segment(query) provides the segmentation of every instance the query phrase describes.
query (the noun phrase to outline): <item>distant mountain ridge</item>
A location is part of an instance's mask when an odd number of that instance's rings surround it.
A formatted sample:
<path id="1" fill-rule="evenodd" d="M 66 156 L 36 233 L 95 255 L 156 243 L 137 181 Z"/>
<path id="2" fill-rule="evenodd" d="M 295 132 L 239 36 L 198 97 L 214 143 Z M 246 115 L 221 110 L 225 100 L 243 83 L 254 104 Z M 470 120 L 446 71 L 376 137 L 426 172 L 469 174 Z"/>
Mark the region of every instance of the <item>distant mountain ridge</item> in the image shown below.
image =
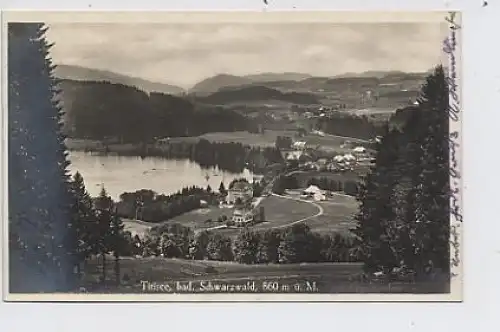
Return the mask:
<path id="1" fill-rule="evenodd" d="M 348 72 L 341 74 L 333 76 L 332 78 L 351 78 L 355 77 L 364 78 L 371 77 L 380 79 L 392 77 L 399 77 L 409 75 L 427 75 L 433 72 L 432 68 L 424 72 L 409 72 L 390 70 L 392 71 L 367 71 L 359 73 L 352 72 Z"/>
<path id="2" fill-rule="evenodd" d="M 347 73 L 339 75 L 322 77 L 299 73 L 265 73 L 240 76 L 225 74 L 220 74 L 205 79 L 194 85 L 193 88 L 189 89 L 189 93 L 199 96 L 206 96 L 221 91 L 244 88 L 250 86 L 264 86 L 270 88 L 288 92 L 295 90 L 298 92 L 303 92 L 316 90 L 329 89 L 338 84 L 347 84 L 350 82 L 361 82 L 365 81 L 370 84 L 377 84 L 408 81 L 423 81 L 428 74 L 427 72 L 408 73 L 400 71 L 368 71 L 361 73 Z"/>
<path id="3" fill-rule="evenodd" d="M 291 72 L 277 73 L 269 73 L 250 74 L 241 76 L 226 74 L 219 74 L 205 79 L 195 84 L 189 91 L 190 94 L 203 95 L 207 95 L 215 93 L 224 89 L 235 87 L 256 86 L 268 86 L 272 87 L 273 84 L 278 83 L 290 83 L 297 82 L 314 77 L 309 74 Z"/>
<path id="4" fill-rule="evenodd" d="M 184 89 L 178 86 L 169 84 L 153 82 L 137 77 L 132 77 L 110 71 L 71 65 L 59 64 L 55 70 L 55 76 L 60 79 L 79 81 L 107 81 L 111 83 L 121 84 L 130 86 L 134 86 L 146 92 L 158 92 L 176 95 L 185 93 Z"/>
<path id="5" fill-rule="evenodd" d="M 272 73 L 268 72 L 268 73 L 253 74 L 249 75 L 245 75 L 244 77 L 248 78 L 255 82 L 266 82 L 287 81 L 300 81 L 309 78 L 313 77 L 312 75 L 308 74 L 292 72 L 276 73 Z"/>
<path id="6" fill-rule="evenodd" d="M 249 78 L 234 75 L 226 74 L 219 74 L 214 76 L 207 78 L 195 84 L 189 91 L 190 94 L 205 95 L 211 94 L 216 92 L 223 88 L 247 85 L 253 83 L 253 80 Z"/>
<path id="7" fill-rule="evenodd" d="M 266 101 L 279 101 L 297 104 L 318 104 L 319 102 L 314 94 L 293 92 L 289 93 L 284 93 L 278 90 L 267 87 L 265 86 L 257 85 L 255 86 L 243 86 L 235 88 L 227 88 L 219 90 L 219 91 L 204 97 L 198 97 L 197 101 L 204 103 L 218 105 L 222 105 L 241 102 Z"/>
<path id="8" fill-rule="evenodd" d="M 349 73 L 336 76 L 326 76 L 322 77 L 296 72 L 273 73 L 267 72 L 241 76 L 226 74 L 219 74 L 200 81 L 194 85 L 191 89 L 185 90 L 178 86 L 153 82 L 108 71 L 75 66 L 58 65 L 54 74 L 60 79 L 73 81 L 63 85 L 64 98 L 63 103 L 70 107 L 69 101 L 73 100 L 72 95 L 77 82 L 93 82 L 105 81 L 111 83 L 134 87 L 147 93 L 156 92 L 178 96 L 202 105 L 216 105 L 232 107 L 236 105 L 252 105 L 269 104 L 276 105 L 284 103 L 304 105 L 319 104 L 323 103 L 327 105 L 341 102 L 358 107 L 362 101 L 359 96 L 367 91 L 373 91 L 376 99 L 370 101 L 372 106 L 393 107 L 406 104 L 417 97 L 421 85 L 425 80 L 427 73 L 407 73 L 399 71 L 369 71 L 362 73 Z"/>

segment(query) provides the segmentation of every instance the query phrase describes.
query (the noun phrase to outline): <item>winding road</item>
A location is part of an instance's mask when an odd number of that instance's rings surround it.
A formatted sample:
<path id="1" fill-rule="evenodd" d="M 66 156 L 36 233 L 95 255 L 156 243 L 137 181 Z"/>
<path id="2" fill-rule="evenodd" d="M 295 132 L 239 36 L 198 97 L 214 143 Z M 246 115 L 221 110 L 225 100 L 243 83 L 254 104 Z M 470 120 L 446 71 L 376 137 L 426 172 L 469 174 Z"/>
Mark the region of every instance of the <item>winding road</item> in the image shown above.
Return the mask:
<path id="1" fill-rule="evenodd" d="M 282 225 L 276 226 L 270 226 L 268 223 L 258 224 L 263 226 L 269 226 L 269 227 L 265 227 L 265 229 L 278 229 L 290 227 L 290 226 L 304 222 L 313 218 L 319 217 L 319 216 L 323 215 L 324 211 L 323 207 L 318 204 L 317 203 L 302 199 L 271 193 L 272 196 L 282 199 L 286 199 L 310 204 L 316 207 L 318 211 L 316 214 Z M 228 227 L 225 225 L 222 225 L 213 227 L 209 228 L 203 230 L 207 231 L 219 229 L 224 229 Z M 264 198 L 260 197 L 260 199 L 256 202 L 255 206 L 256 208 Z"/>
<path id="2" fill-rule="evenodd" d="M 278 197 L 283 199 L 287 199 L 296 201 L 308 203 L 313 205 L 318 209 L 317 213 L 311 216 L 294 221 L 290 223 L 278 226 L 272 227 L 269 228 L 271 229 L 276 229 L 289 227 L 293 225 L 301 223 L 311 219 L 314 218 L 321 216 L 324 212 L 324 211 L 323 207 L 318 204 L 317 203 L 302 199 L 286 196 L 281 195 L 273 193 L 270 194 L 273 196 Z"/>

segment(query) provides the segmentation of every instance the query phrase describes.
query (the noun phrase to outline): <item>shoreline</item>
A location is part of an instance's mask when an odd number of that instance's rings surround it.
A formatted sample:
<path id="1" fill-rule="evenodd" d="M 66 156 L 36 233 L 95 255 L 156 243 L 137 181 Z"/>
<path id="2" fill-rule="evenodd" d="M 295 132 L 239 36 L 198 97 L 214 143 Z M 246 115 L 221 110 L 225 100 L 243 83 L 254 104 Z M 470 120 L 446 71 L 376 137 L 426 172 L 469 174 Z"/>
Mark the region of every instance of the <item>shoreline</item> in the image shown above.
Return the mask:
<path id="1" fill-rule="evenodd" d="M 118 153 L 123 152 L 132 152 L 143 147 L 141 144 L 125 143 L 118 143 L 108 144 L 106 149 L 106 145 L 102 142 L 104 141 L 87 139 L 71 138 L 66 138 L 65 141 L 66 146 L 69 151 L 76 151 L 104 153 L 114 152 Z"/>
<path id="2" fill-rule="evenodd" d="M 233 166 L 226 163 L 210 160 L 207 161 L 194 159 L 190 149 L 180 153 L 172 153 L 167 144 L 163 146 L 153 143 L 144 144 L 142 143 L 116 143 L 106 144 L 99 140 L 71 138 L 66 138 L 65 142 L 68 152 L 82 152 L 97 155 L 122 156 L 126 157 L 155 158 L 159 158 L 169 160 L 188 160 L 197 164 L 203 169 L 210 170 L 217 170 L 235 174 L 239 174 L 247 170 L 256 176 L 263 176 L 267 169 L 268 165 L 252 165 L 252 160 L 248 160 L 245 164 L 241 164 Z M 178 144 L 182 147 L 199 144 L 200 139 L 197 137 L 185 137 L 185 141 L 177 141 L 172 144 Z"/>

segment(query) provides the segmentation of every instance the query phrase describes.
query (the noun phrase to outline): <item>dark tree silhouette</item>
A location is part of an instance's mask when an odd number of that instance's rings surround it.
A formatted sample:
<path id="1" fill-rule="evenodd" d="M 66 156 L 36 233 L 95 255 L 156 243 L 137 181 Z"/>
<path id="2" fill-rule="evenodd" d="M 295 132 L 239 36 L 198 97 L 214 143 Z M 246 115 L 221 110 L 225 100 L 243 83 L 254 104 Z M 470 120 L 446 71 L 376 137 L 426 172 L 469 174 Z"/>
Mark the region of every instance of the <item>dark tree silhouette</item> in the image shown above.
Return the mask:
<path id="1" fill-rule="evenodd" d="M 234 246 L 234 254 L 235 260 L 241 263 L 248 264 L 255 264 L 257 261 L 257 256 L 259 247 L 260 237 L 258 233 L 252 231 L 247 229 L 243 229 L 238 236 L 235 241 Z"/>
<path id="2" fill-rule="evenodd" d="M 400 134 L 398 131 L 390 131 L 384 137 L 379 147 L 377 154 L 375 166 L 373 167 L 372 172 L 367 175 L 358 195 L 358 199 L 360 202 L 360 210 L 356 217 L 358 225 L 355 231 L 360 240 L 362 258 L 365 264 L 365 269 L 370 272 L 378 270 L 390 270 L 398 264 L 397 260 L 397 256 L 393 251 L 391 244 L 394 240 L 392 237 L 396 226 L 392 223 L 395 219 L 394 212 L 391 207 L 392 192 L 396 181 L 393 176 L 395 163 L 399 155 L 398 144 L 397 140 Z"/>
<path id="3" fill-rule="evenodd" d="M 387 132 L 378 148 L 375 166 L 367 176 L 359 191 L 360 210 L 357 217 L 358 225 L 356 233 L 360 242 L 360 258 L 364 261 L 366 269 L 371 272 L 375 271 L 411 273 L 416 276 L 424 276 L 435 268 L 448 273 L 450 264 L 449 249 L 450 226 L 449 215 L 450 176 L 449 169 L 448 89 L 443 68 L 439 65 L 428 78 L 422 89 L 422 94 L 417 108 L 407 115 L 407 122 L 401 126 L 402 130 L 394 129 Z"/>
<path id="4" fill-rule="evenodd" d="M 95 234 L 93 235 L 94 243 L 92 243 L 94 250 L 94 254 L 100 254 L 102 261 L 102 282 L 106 284 L 106 255 L 111 251 L 111 224 L 113 221 L 113 203 L 111 199 L 108 195 L 104 187 L 102 187 L 99 197 L 95 201 L 95 205 L 97 216 L 97 223 L 95 229 Z"/>
<path id="5" fill-rule="evenodd" d="M 62 113 L 56 101 L 58 94 L 57 83 L 52 74 L 54 67 L 49 55 L 50 45 L 45 38 L 46 27 L 42 24 L 34 23 L 8 23 L 8 81 L 9 163 L 8 167 L 9 185 L 9 287 L 11 292 L 53 292 L 70 291 L 77 285 L 73 269 L 77 260 L 73 254 L 75 242 L 68 231 L 71 221 L 71 196 L 68 183 L 66 149 L 61 131 L 61 119 Z"/>
<path id="6" fill-rule="evenodd" d="M 73 215 L 72 221 L 70 225 L 70 234 L 77 245 L 73 247 L 76 260 L 77 272 L 79 276 L 81 271 L 81 266 L 92 253 L 92 243 L 95 242 L 92 236 L 95 232 L 96 218 L 96 214 L 93 205 L 92 199 L 86 190 L 83 177 L 78 171 L 74 176 L 71 185 L 71 190 L 73 197 L 73 203 L 72 207 Z"/>
<path id="7" fill-rule="evenodd" d="M 115 279 L 117 284 L 120 284 L 120 256 L 124 255 L 127 249 L 127 244 L 125 236 L 123 220 L 119 216 L 115 207 L 113 214 L 112 219 L 110 226 L 109 243 L 109 249 L 113 252 L 114 260 Z"/>
<path id="8" fill-rule="evenodd" d="M 428 264 L 449 272 L 450 262 L 450 249 L 449 245 L 450 231 L 450 212 L 449 208 L 450 190 L 449 153 L 449 118 L 448 114 L 449 100 L 449 93 L 444 71 L 442 66 L 438 66 L 433 74 L 429 76 L 422 89 L 422 95 L 419 102 L 422 112 L 418 127 L 414 132 L 418 137 L 410 139 L 420 145 L 422 153 L 416 154 L 419 158 L 416 163 L 419 168 L 419 173 L 414 200 L 415 208 L 415 219 L 418 223 L 418 228 L 424 228 L 425 232 L 419 229 L 421 250 L 419 258 L 424 266 Z"/>
<path id="9" fill-rule="evenodd" d="M 227 193 L 227 191 L 225 187 L 223 182 L 221 181 L 219 188 L 219 193 L 222 195 L 226 195 Z"/>

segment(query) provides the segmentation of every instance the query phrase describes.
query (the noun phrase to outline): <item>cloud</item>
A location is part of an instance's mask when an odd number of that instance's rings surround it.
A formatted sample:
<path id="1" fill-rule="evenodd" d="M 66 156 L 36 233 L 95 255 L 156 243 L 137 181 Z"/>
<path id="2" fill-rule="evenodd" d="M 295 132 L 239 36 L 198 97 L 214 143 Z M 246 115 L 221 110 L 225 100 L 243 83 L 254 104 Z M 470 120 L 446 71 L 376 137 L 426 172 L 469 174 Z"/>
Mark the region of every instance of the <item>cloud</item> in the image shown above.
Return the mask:
<path id="1" fill-rule="evenodd" d="M 52 55 L 56 63 L 84 66 L 114 71 L 155 81 L 175 83 L 187 87 L 206 77 L 223 72 L 238 75 L 259 72 L 302 72 L 322 76 L 336 75 L 345 72 L 358 72 L 368 70 L 391 70 L 424 71 L 436 64 L 441 55 L 441 44 L 446 32 L 441 23 L 343 24 L 316 23 L 312 24 L 140 24 L 77 24 L 49 24 L 48 38 L 55 43 Z"/>

